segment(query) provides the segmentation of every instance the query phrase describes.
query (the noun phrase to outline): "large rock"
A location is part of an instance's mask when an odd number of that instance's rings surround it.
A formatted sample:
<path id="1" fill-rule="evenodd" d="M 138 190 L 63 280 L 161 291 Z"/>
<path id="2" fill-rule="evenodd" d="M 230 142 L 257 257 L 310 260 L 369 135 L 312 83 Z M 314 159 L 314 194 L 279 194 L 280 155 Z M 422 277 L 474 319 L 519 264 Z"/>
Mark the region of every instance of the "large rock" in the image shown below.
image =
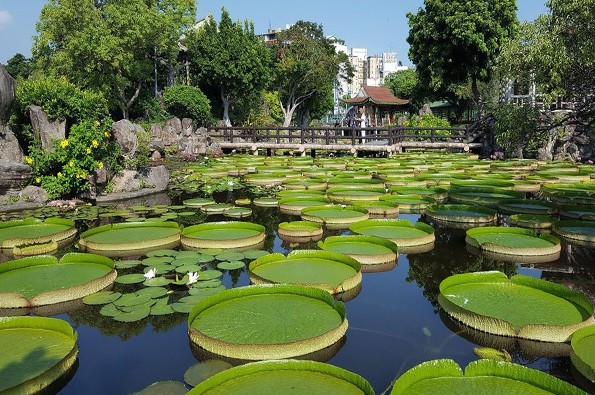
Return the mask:
<path id="1" fill-rule="evenodd" d="M 0 123 L 4 123 L 7 122 L 10 115 L 10 111 L 12 104 L 14 100 L 14 80 L 6 70 L 2 64 L 0 64 Z"/>
<path id="2" fill-rule="evenodd" d="M 32 171 L 31 167 L 20 163 L 0 163 L 0 195 L 14 195 L 20 193 L 18 192 L 31 182 Z"/>
<path id="3" fill-rule="evenodd" d="M 46 203 L 48 200 L 48 196 L 47 191 L 43 188 L 37 186 L 29 185 L 22 190 L 19 194 L 20 200 L 21 202 L 32 203 Z"/>
<path id="4" fill-rule="evenodd" d="M 179 137 L 182 135 L 182 121 L 178 118 L 173 118 L 166 121 L 162 129 L 160 137 L 166 147 L 171 146 L 177 146 Z"/>
<path id="5" fill-rule="evenodd" d="M 23 152 L 15 135 L 9 127 L 0 123 L 0 163 L 8 163 L 12 162 L 17 163 L 22 163 L 24 158 L 23 156 Z"/>
<path id="6" fill-rule="evenodd" d="M 66 121 L 54 120 L 50 120 L 46 113 L 42 109 L 42 108 L 36 105 L 29 105 L 29 111 L 30 119 L 34 137 L 41 142 L 42 149 L 49 151 L 54 151 L 55 149 L 53 144 L 53 140 L 61 140 L 65 139 L 66 129 Z"/>
<path id="7" fill-rule="evenodd" d="M 133 123 L 126 119 L 125 119 L 112 123 L 112 133 L 116 141 L 120 145 L 125 156 L 129 158 L 133 157 L 137 151 L 138 145 L 138 138 L 137 134 L 140 132 L 144 132 L 144 129 L 139 125 Z"/>
<path id="8" fill-rule="evenodd" d="M 168 187 L 170 176 L 169 172 L 165 166 L 146 167 L 139 171 L 133 170 L 124 170 L 112 179 L 112 185 L 111 193 L 121 193 L 134 192 L 143 189 L 150 189 L 151 193 L 164 191 Z"/>
<path id="9" fill-rule="evenodd" d="M 165 166 L 161 165 L 159 166 L 143 168 L 140 172 L 142 182 L 145 187 L 155 189 L 155 192 L 159 191 L 163 191 L 167 189 L 169 183 L 170 177 L 169 172 Z"/>
<path id="10" fill-rule="evenodd" d="M 193 127 L 193 123 L 192 119 L 188 118 L 183 118 L 181 121 L 181 127 L 182 129 L 181 136 L 187 137 L 191 136 L 194 131 Z"/>
<path id="11" fill-rule="evenodd" d="M 137 191 L 141 189 L 142 187 L 140 174 L 134 170 L 123 170 L 112 179 L 112 187 L 110 193 L 119 193 Z"/>

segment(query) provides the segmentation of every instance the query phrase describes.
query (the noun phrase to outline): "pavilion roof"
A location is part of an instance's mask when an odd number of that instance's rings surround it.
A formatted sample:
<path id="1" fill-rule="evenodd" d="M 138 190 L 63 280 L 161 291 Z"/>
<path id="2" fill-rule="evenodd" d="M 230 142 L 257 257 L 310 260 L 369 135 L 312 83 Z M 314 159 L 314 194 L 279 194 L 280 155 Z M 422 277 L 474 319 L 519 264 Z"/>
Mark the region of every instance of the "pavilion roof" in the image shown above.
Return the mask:
<path id="1" fill-rule="evenodd" d="M 342 99 L 343 102 L 355 105 L 364 105 L 370 103 L 381 105 L 404 105 L 409 104 L 409 100 L 396 98 L 390 89 L 386 87 L 366 86 L 362 86 L 357 96 L 347 99 Z"/>

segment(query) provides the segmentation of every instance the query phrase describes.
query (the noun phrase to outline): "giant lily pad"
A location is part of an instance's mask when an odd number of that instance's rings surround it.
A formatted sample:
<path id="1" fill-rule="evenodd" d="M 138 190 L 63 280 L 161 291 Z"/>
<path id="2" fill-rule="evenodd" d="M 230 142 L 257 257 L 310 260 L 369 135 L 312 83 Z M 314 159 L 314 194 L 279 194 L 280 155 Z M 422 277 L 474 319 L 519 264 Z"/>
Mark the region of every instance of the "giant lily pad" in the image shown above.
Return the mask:
<path id="1" fill-rule="evenodd" d="M 259 244 L 263 242 L 265 238 L 265 230 L 264 226 L 248 222 L 241 222 L 224 222 L 216 222 L 204 223 L 188 227 L 183 230 L 182 237 L 182 246 L 189 249 L 216 248 L 234 249 L 251 247 Z"/>
<path id="2" fill-rule="evenodd" d="M 22 246 L 52 242 L 59 242 L 73 237 L 77 231 L 75 227 L 74 221 L 68 219 L 54 218 L 49 218 L 43 221 L 33 218 L 28 218 L 23 220 L 19 220 L 0 222 L 0 248 L 5 249 L 11 249 L 17 246 Z"/>
<path id="3" fill-rule="evenodd" d="M 65 254 L 60 261 L 52 256 L 41 256 L 29 257 L 3 263 L 0 267 L 0 308 L 14 308 L 33 307 L 58 303 L 78 299 L 99 291 L 113 284 L 117 274 L 114 268 L 114 262 L 109 258 L 93 254 L 77 253 Z"/>
<path id="4" fill-rule="evenodd" d="M 330 205 L 330 199 L 321 196 L 319 197 L 289 197 L 283 198 L 279 200 L 279 206 L 280 212 L 285 214 L 292 215 L 300 215 L 303 208 L 317 206 Z"/>
<path id="5" fill-rule="evenodd" d="M 414 367 L 403 374 L 394 384 L 390 395 L 399 395 L 450 394 L 468 394 L 479 393 L 488 395 L 495 394 L 546 394 L 569 395 L 581 395 L 585 394 L 582 390 L 549 374 L 533 369 L 511 363 L 486 359 L 482 359 L 470 363 L 463 372 L 454 360 L 444 359 L 425 362 Z"/>
<path id="6" fill-rule="evenodd" d="M 366 271 L 365 269 L 372 265 L 380 265 L 394 263 L 398 257 L 397 246 L 394 242 L 386 239 L 374 236 L 351 235 L 349 236 L 332 236 L 328 237 L 323 241 L 318 242 L 318 247 L 324 250 L 347 255 L 355 259 L 362 264 L 362 271 Z"/>
<path id="7" fill-rule="evenodd" d="M 553 232 L 559 235 L 571 243 L 584 245 L 590 247 L 595 246 L 595 221 L 569 220 L 562 220 L 557 222 L 556 222 L 552 228 Z"/>
<path id="8" fill-rule="evenodd" d="M 400 212 L 407 213 L 418 213 L 423 211 L 429 206 L 435 204 L 435 199 L 429 196 L 413 195 L 387 195 L 380 197 L 380 200 L 390 202 L 398 205 Z"/>
<path id="9" fill-rule="evenodd" d="M 256 285 L 227 290 L 203 299 L 190 312 L 188 320 L 190 339 L 194 344 L 211 353 L 227 357 L 248 360 L 278 359 L 296 357 L 320 350 L 337 342 L 344 336 L 347 328 L 344 303 L 336 302 L 328 292 L 312 287 L 293 285 Z"/>
<path id="10" fill-rule="evenodd" d="M 518 257 L 522 257 L 526 256 L 543 258 L 542 262 L 557 259 L 561 250 L 560 241 L 557 237 L 547 234 L 537 235 L 533 230 L 515 227 L 481 227 L 467 230 L 466 235 L 466 240 L 467 244 L 474 248 L 487 252 L 504 256 Z"/>
<path id="11" fill-rule="evenodd" d="M 572 347 L 571 358 L 572 363 L 583 376 L 587 377 L 590 381 L 595 382 L 595 325 L 591 325 L 578 330 L 572 335 L 571 344 Z"/>
<path id="12" fill-rule="evenodd" d="M 225 370 L 209 378 L 195 387 L 187 394 L 192 395 L 216 393 L 233 395 L 234 394 L 260 394 L 272 392 L 280 394 L 301 394 L 305 395 L 318 394 L 356 394 L 371 395 L 375 392 L 367 380 L 356 374 L 341 368 L 320 362 L 296 360 L 276 360 L 270 361 L 255 362 Z"/>
<path id="13" fill-rule="evenodd" d="M 104 225 L 94 228 L 82 233 L 78 244 L 83 251 L 93 252 L 112 257 L 118 257 L 136 255 L 143 255 L 150 251 L 168 248 L 174 248 L 180 245 L 180 236 L 181 230 L 177 223 L 173 222 L 133 222 L 129 223 L 120 223 Z"/>
<path id="14" fill-rule="evenodd" d="M 345 188 L 333 187 L 335 188 L 330 188 L 326 191 L 327 195 L 334 203 L 353 204 L 354 202 L 369 201 L 378 201 L 380 197 L 386 195 L 386 191 L 384 187 L 378 188 L 371 187 L 353 188 Z"/>
<path id="15" fill-rule="evenodd" d="M 279 224 L 278 231 L 279 238 L 286 241 L 293 242 L 303 242 L 316 241 L 321 239 L 323 234 L 322 225 L 318 223 L 307 221 L 293 221 L 289 222 L 284 222 Z"/>
<path id="16" fill-rule="evenodd" d="M 511 214 L 509 218 L 510 225 L 518 227 L 533 229 L 551 229 L 555 221 L 557 221 L 555 217 L 549 215 L 529 214 Z"/>
<path id="17" fill-rule="evenodd" d="M 417 252 L 415 247 L 424 246 L 428 246 L 432 247 L 435 240 L 434 230 L 431 226 L 421 222 L 417 222 L 414 226 L 410 221 L 403 219 L 386 220 L 375 219 L 362 221 L 352 224 L 349 228 L 352 232 L 363 235 L 370 236 L 374 236 L 388 239 L 396 243 L 401 253 Z"/>
<path id="18" fill-rule="evenodd" d="M 389 219 L 396 218 L 398 215 L 400 210 L 397 202 L 394 202 L 378 200 L 379 201 L 365 201 L 357 202 L 353 203 L 354 206 L 363 208 L 367 210 L 369 214 L 369 219 Z"/>
<path id="19" fill-rule="evenodd" d="M 334 206 L 317 206 L 304 208 L 301 213 L 301 217 L 303 220 L 310 221 L 322 224 L 329 229 L 347 229 L 352 223 L 368 219 L 369 215 L 367 210 L 357 207 L 336 205 Z"/>
<path id="20" fill-rule="evenodd" d="M 284 283 L 299 284 L 319 287 L 328 291 L 333 294 L 350 290 L 361 284 L 361 265 L 354 259 L 345 255 L 327 251 L 309 250 L 297 250 L 292 252 L 286 257 L 282 254 L 278 253 L 269 254 L 252 261 L 249 266 L 251 282 L 257 284 Z"/>
<path id="21" fill-rule="evenodd" d="M 451 189 L 449 194 L 449 198 L 451 202 L 456 204 L 479 205 L 495 208 L 501 203 L 510 200 L 517 200 L 525 197 L 525 193 L 520 191 L 516 191 L 499 188 L 487 187 L 463 187 Z"/>
<path id="22" fill-rule="evenodd" d="M 523 199 L 518 200 L 514 199 L 508 199 L 498 204 L 498 210 L 504 214 L 540 214 L 544 215 L 547 214 L 552 215 L 557 214 L 558 210 L 556 205 L 553 203 L 539 200 Z"/>
<path id="23" fill-rule="evenodd" d="M 30 394 L 37 393 L 47 387 L 69 371 L 76 361 L 78 353 L 77 336 L 72 327 L 65 321 L 53 318 L 35 317 L 0 317 L 0 368 L 1 375 L 0 386 L 0 392 L 8 394 Z"/>
<path id="24" fill-rule="evenodd" d="M 428 217 L 439 221 L 461 223 L 481 224 L 484 223 L 494 223 L 497 219 L 497 211 L 495 210 L 479 206 L 448 204 L 444 205 L 436 205 L 428 207 L 425 212 Z"/>
<path id="25" fill-rule="evenodd" d="M 516 275 L 510 278 L 500 272 L 477 272 L 450 276 L 441 282 L 439 301 L 444 310 L 454 318 L 473 328 L 494 334 L 550 342 L 564 342 L 569 340 L 573 332 L 582 327 L 595 323 L 593 316 L 593 305 L 586 297 L 559 284 L 522 275 Z"/>

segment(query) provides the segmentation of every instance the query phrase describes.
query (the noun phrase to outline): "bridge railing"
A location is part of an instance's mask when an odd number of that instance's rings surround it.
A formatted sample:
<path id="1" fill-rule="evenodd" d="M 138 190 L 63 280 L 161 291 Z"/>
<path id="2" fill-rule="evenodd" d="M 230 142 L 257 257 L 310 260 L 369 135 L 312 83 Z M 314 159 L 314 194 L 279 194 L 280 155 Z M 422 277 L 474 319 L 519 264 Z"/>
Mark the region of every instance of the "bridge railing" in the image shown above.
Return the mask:
<path id="1" fill-rule="evenodd" d="M 421 127 L 369 127 L 365 128 L 335 127 L 323 127 L 212 127 L 208 128 L 209 135 L 216 140 L 228 143 L 261 143 L 284 144 L 318 144 L 329 145 L 346 144 L 350 145 L 371 144 L 393 145 L 405 142 L 455 142 L 462 143 L 465 137 L 466 128 L 457 127 L 441 127 L 437 128 Z"/>

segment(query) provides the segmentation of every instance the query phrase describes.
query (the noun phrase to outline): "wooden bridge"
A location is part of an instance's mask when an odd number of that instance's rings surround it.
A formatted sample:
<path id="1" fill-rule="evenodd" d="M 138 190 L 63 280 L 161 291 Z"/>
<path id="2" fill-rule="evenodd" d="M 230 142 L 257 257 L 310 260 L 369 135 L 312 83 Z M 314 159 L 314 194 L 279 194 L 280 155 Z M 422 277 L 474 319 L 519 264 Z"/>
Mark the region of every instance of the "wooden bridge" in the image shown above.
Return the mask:
<path id="1" fill-rule="evenodd" d="M 475 142 L 470 136 L 469 129 L 459 127 L 423 128 L 401 127 L 372 127 L 364 128 L 332 127 L 212 127 L 208 129 L 209 136 L 225 150 L 235 150 L 250 151 L 255 154 L 260 150 L 267 150 L 267 156 L 274 150 L 286 150 L 297 151 L 303 154 L 310 149 L 313 157 L 316 150 L 337 151 L 348 151 L 354 154 L 358 152 L 371 152 L 392 154 L 402 152 L 408 149 L 440 149 L 468 151 L 482 147 L 482 143 Z"/>

